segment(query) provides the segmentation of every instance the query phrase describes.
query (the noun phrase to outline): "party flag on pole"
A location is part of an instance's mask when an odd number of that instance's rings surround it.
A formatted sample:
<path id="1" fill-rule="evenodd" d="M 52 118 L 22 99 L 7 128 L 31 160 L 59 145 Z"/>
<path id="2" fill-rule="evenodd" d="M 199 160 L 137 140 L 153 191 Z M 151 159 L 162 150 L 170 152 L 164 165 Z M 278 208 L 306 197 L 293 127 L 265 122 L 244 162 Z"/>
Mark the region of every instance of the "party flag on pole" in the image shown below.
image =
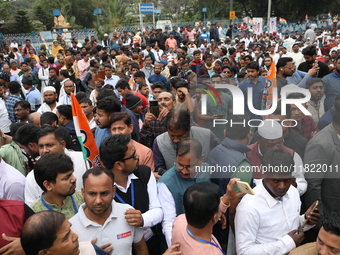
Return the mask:
<path id="1" fill-rule="evenodd" d="M 81 145 L 84 158 L 85 161 L 87 161 L 90 168 L 97 166 L 101 166 L 97 147 L 87 119 L 80 106 L 74 94 L 71 92 L 72 112 L 74 125 L 78 140 Z"/>
<path id="2" fill-rule="evenodd" d="M 279 20 L 281 25 L 283 25 L 287 26 L 287 23 L 286 19 L 280 17 Z"/>
<path id="3" fill-rule="evenodd" d="M 262 110 L 268 109 L 271 104 L 271 103 L 273 96 L 273 88 L 275 88 L 277 87 L 276 80 L 276 74 L 275 61 L 273 61 L 269 69 L 268 74 L 266 78 L 265 88 L 262 97 Z"/>

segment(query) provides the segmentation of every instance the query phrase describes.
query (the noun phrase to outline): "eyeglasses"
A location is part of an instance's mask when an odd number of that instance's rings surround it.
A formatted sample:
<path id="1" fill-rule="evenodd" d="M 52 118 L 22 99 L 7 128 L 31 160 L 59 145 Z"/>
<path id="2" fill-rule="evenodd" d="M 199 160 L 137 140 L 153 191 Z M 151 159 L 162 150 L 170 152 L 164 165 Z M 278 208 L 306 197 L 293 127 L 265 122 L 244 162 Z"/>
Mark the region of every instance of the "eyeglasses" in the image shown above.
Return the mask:
<path id="1" fill-rule="evenodd" d="M 229 71 L 223 71 L 223 73 L 232 73 Z"/>
<path id="2" fill-rule="evenodd" d="M 121 161 L 125 161 L 133 158 L 133 159 L 137 160 L 138 158 L 136 151 L 137 150 L 135 150 L 133 155 L 127 158 L 122 159 Z"/>
<path id="3" fill-rule="evenodd" d="M 284 139 L 281 140 L 283 141 L 276 143 L 270 143 L 266 142 L 264 138 L 262 137 L 261 136 L 262 141 L 267 145 L 265 146 L 271 147 L 278 146 L 282 146 L 284 143 Z"/>
<path id="4" fill-rule="evenodd" d="M 185 170 L 183 169 L 187 169 L 189 171 L 194 170 L 196 166 L 194 165 L 192 165 L 184 166 L 180 164 L 176 164 L 176 162 L 173 164 L 175 165 L 177 170 L 180 171 Z"/>

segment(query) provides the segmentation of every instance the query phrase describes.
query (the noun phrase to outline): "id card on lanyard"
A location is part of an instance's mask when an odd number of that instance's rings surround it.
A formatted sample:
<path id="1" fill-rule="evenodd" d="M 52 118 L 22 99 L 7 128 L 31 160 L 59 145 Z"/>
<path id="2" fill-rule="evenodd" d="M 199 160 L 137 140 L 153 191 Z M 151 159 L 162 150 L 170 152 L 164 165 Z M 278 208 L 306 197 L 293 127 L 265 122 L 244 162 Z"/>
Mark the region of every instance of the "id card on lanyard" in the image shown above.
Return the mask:
<path id="1" fill-rule="evenodd" d="M 73 204 L 73 207 L 76 215 L 78 213 L 78 209 L 75 201 L 72 195 L 70 196 Z M 42 203 L 48 210 L 53 211 L 53 210 L 45 201 L 42 197 L 41 195 L 40 198 L 40 199 Z"/>
<path id="2" fill-rule="evenodd" d="M 194 239 L 200 242 L 204 243 L 209 244 L 217 248 L 221 251 L 222 255 L 226 255 L 226 254 L 221 248 L 217 242 L 212 238 L 211 240 L 213 241 L 211 242 L 208 241 L 195 237 L 192 233 L 187 227 L 186 229 L 187 233 Z"/>
<path id="3" fill-rule="evenodd" d="M 134 186 L 134 181 L 135 180 L 131 179 L 131 185 L 130 183 L 131 191 L 131 206 L 134 207 L 135 207 L 134 204 L 135 206 L 135 201 Z M 115 195 L 119 201 L 123 204 L 127 204 L 126 203 L 117 192 Z"/>

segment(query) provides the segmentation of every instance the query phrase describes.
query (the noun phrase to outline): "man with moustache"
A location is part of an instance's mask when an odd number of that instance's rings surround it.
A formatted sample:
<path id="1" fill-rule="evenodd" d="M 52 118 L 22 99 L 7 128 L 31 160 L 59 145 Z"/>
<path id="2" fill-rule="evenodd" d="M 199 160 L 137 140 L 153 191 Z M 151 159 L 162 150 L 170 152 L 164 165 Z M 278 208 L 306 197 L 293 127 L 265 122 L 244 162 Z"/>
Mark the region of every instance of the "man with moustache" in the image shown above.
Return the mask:
<path id="1" fill-rule="evenodd" d="M 163 82 L 165 84 L 167 83 L 167 79 L 161 74 L 162 69 L 160 64 L 155 64 L 154 70 L 154 74 L 152 75 L 148 78 L 148 81 L 152 84 L 156 82 Z"/>
<path id="2" fill-rule="evenodd" d="M 65 81 L 62 88 L 61 89 L 61 93 L 59 99 L 59 104 L 61 105 L 63 104 L 67 105 L 71 105 L 70 94 L 75 92 L 75 85 L 73 81 L 68 79 L 68 80 Z M 63 72 L 67 72 L 67 70 L 61 70 L 61 74 Z"/>
<path id="3" fill-rule="evenodd" d="M 74 170 L 72 159 L 65 154 L 55 153 L 46 153 L 40 158 L 35 165 L 34 172 L 35 179 L 40 188 L 45 192 L 30 205 L 34 212 L 49 210 L 57 211 L 62 213 L 69 219 L 78 213 L 78 208 L 83 202 L 80 190 L 76 191 L 76 179 L 73 174 Z"/>
<path id="4" fill-rule="evenodd" d="M 60 92 L 61 84 L 60 85 L 61 80 L 60 79 L 57 75 L 57 72 L 55 67 L 50 67 L 49 70 L 49 77 L 48 86 L 51 86 L 55 88 L 56 90 L 57 95 L 59 96 Z"/>
<path id="5" fill-rule="evenodd" d="M 321 61 L 317 61 L 316 59 L 317 57 L 317 53 L 316 46 L 312 45 L 311 46 L 307 46 L 307 47 L 303 49 L 302 54 L 304 55 L 305 61 L 306 62 L 302 62 L 298 67 L 298 70 L 302 71 L 307 72 L 314 66 L 316 66 L 320 67 L 318 74 L 317 72 L 317 77 L 320 78 L 321 78 L 329 74 L 329 70 L 328 65 Z"/>
<path id="6" fill-rule="evenodd" d="M 29 123 L 28 122 L 28 118 L 30 114 L 30 111 L 31 107 L 29 102 L 25 100 L 23 100 L 15 103 L 14 108 L 15 118 L 16 116 L 17 122 Z"/>
<path id="7" fill-rule="evenodd" d="M 204 155 L 204 160 L 205 160 L 209 152 L 216 146 L 220 143 L 219 139 L 208 129 L 195 126 L 191 126 L 190 113 L 184 110 L 178 110 L 172 109 L 166 116 L 166 125 L 167 132 L 160 135 L 154 140 L 153 149 L 155 165 L 155 171 L 161 175 L 168 169 L 172 168 L 174 163 L 176 159 L 176 148 L 179 142 L 183 139 L 188 137 L 196 139 L 203 145 L 203 150 L 202 155 Z"/>
<path id="8" fill-rule="evenodd" d="M 130 226 L 139 227 L 143 227 L 144 237 L 146 239 L 150 255 L 160 254 L 160 239 L 155 226 L 162 221 L 163 214 L 157 194 L 156 180 L 150 168 L 144 165 L 139 165 L 139 157 L 136 152 L 136 149 L 131 140 L 130 134 L 118 134 L 106 138 L 100 147 L 100 155 L 103 165 L 113 173 L 115 177 L 114 184 L 117 188 L 114 200 L 121 203 L 130 205 L 136 209 L 127 209 L 125 213 L 126 215 L 125 219 Z"/>
<path id="9" fill-rule="evenodd" d="M 262 117 L 254 114 L 249 110 L 247 102 L 248 102 L 248 96 L 252 96 L 252 100 L 254 108 L 258 110 L 261 110 L 262 102 L 262 98 L 266 80 L 265 77 L 263 77 L 259 76 L 259 65 L 257 62 L 253 61 L 249 63 L 248 63 L 246 69 L 247 67 L 247 79 L 246 79 L 241 83 L 240 83 L 239 87 L 242 91 L 244 95 L 245 113 L 249 115 L 250 119 L 262 119 Z M 248 88 L 252 88 L 252 95 L 249 95 L 248 94 Z"/>
<path id="10" fill-rule="evenodd" d="M 97 244 L 101 246 L 107 246 L 106 252 L 114 254 L 125 255 L 131 255 L 133 247 L 136 255 L 148 255 L 148 250 L 143 235 L 143 229 L 132 225 L 125 219 L 129 216 L 127 212 L 136 211 L 130 205 L 123 203 L 119 203 L 114 200 L 116 191 L 115 178 L 113 174 L 105 168 L 96 167 L 87 171 L 83 176 L 84 187 L 82 193 L 85 203 L 80 206 L 79 213 L 70 219 L 71 227 L 72 231 L 79 235 L 79 241 L 89 241 L 97 239 Z"/>
<path id="11" fill-rule="evenodd" d="M 310 95 L 311 93 L 311 98 L 307 103 L 308 111 L 312 114 L 311 118 L 312 117 L 316 125 L 317 125 L 320 119 L 324 114 L 325 113 L 324 104 L 321 100 L 324 95 L 324 87 L 323 80 L 319 78 L 313 78 L 306 81 L 306 89 L 309 89 Z"/>
<path id="12" fill-rule="evenodd" d="M 61 213 L 53 211 L 43 211 L 29 217 L 23 228 L 20 240 L 22 248 L 18 249 L 15 254 L 22 254 L 22 252 L 27 255 L 48 254 L 79 255 L 108 255 L 94 244 L 87 242 L 78 242 L 78 235 L 72 232 L 70 223 L 66 217 Z"/>
<path id="13" fill-rule="evenodd" d="M 51 86 L 46 86 L 48 87 L 45 87 L 43 92 L 44 102 L 38 110 L 37 112 L 41 114 L 45 113 L 46 112 L 51 112 L 56 113 L 57 109 L 57 106 L 60 104 L 57 102 L 57 98 L 58 96 L 55 88 Z"/>
<path id="14" fill-rule="evenodd" d="M 63 139 L 63 136 L 61 132 L 57 127 L 51 126 L 45 126 L 40 128 L 33 124 L 28 124 L 18 129 L 17 134 L 16 134 L 18 141 L 18 145 L 22 148 L 34 159 L 40 155 L 41 156 L 45 154 L 52 154 L 56 153 L 60 154 L 64 154 L 68 156 L 72 159 L 74 172 L 74 176 L 76 177 L 76 183 L 77 187 L 82 188 L 82 183 L 81 178 L 83 174 L 87 168 L 83 159 L 82 152 L 74 151 L 68 151 L 65 147 L 66 143 Z M 26 176 L 25 193 L 25 204 L 31 205 L 34 201 L 40 197 L 43 191 L 39 186 L 36 181 L 34 175 L 34 169 Z M 33 166 L 35 169 L 35 164 L 40 160 L 37 160 Z M 50 167 L 50 162 L 46 165 Z M 27 136 L 26 139 L 22 136 Z"/>
<path id="15" fill-rule="evenodd" d="M 176 104 L 176 98 L 172 93 L 168 92 L 161 92 L 157 97 L 159 112 L 160 112 L 157 117 L 152 113 L 150 111 L 150 107 L 148 108 L 148 112 L 146 113 L 143 125 L 140 134 L 140 138 L 139 142 L 144 145 L 152 149 L 153 143 L 155 138 L 166 131 L 165 125 L 164 125 L 167 114 L 173 109 Z"/>

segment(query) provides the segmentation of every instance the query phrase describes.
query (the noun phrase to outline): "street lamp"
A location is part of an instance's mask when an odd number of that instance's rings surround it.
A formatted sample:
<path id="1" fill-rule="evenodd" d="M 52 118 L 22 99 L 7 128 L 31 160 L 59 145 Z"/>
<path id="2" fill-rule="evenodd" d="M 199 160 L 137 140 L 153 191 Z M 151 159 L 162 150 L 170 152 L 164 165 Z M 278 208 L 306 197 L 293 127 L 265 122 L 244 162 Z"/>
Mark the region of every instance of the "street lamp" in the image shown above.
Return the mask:
<path id="1" fill-rule="evenodd" d="M 155 11 L 158 16 L 158 22 L 160 17 L 161 11 L 161 9 L 156 9 Z"/>
<path id="2" fill-rule="evenodd" d="M 102 15 L 102 10 L 99 8 L 96 9 L 95 8 L 93 14 L 98 16 L 97 17 L 98 26 L 100 26 L 100 20 L 99 15 Z"/>
<path id="3" fill-rule="evenodd" d="M 268 5 L 267 20 L 267 30 L 269 31 L 267 31 L 269 34 L 270 20 L 271 8 L 272 0 L 268 0 Z"/>
<path id="4" fill-rule="evenodd" d="M 206 24 L 205 19 L 206 21 L 206 16 L 207 8 L 202 8 L 202 10 L 204 17 L 204 27 Z"/>

